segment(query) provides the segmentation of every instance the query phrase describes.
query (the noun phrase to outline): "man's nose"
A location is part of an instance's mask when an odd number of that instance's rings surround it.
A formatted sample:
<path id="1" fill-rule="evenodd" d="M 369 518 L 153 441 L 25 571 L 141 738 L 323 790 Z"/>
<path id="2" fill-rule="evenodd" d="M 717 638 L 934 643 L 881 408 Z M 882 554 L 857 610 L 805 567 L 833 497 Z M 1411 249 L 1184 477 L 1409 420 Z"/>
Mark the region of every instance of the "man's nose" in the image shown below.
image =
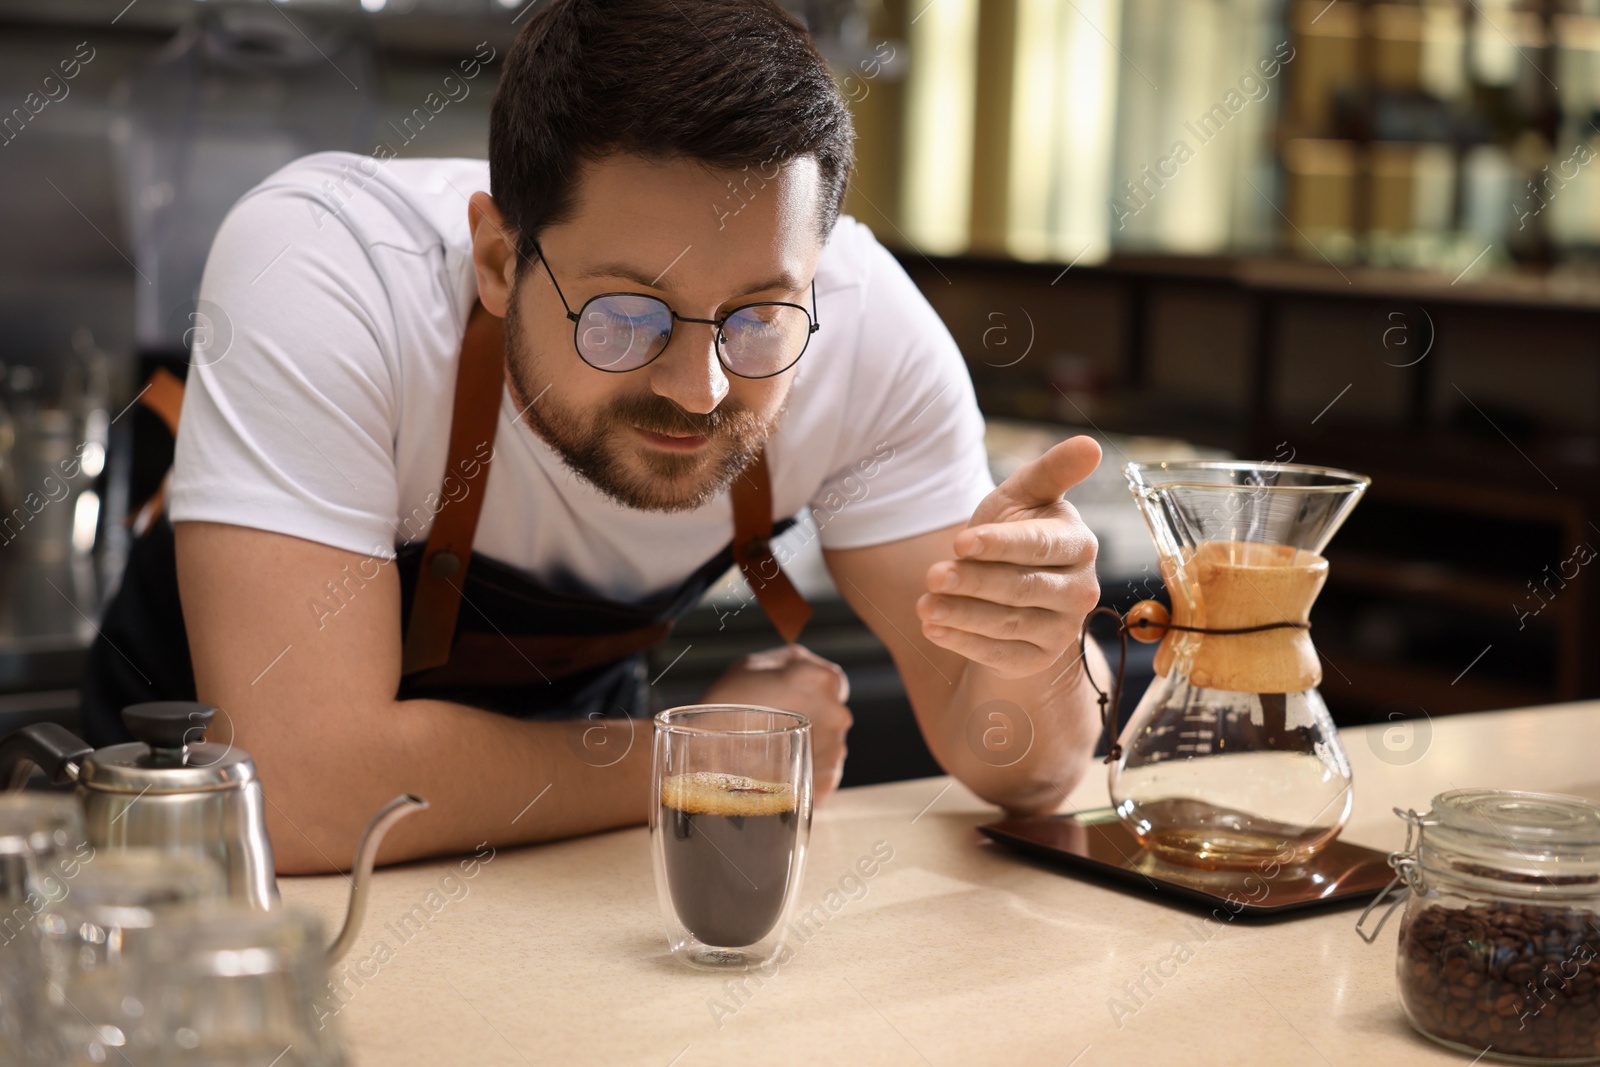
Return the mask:
<path id="1" fill-rule="evenodd" d="M 716 346 L 716 327 L 707 324 L 679 322 L 676 326 L 666 351 L 650 364 L 652 390 L 658 395 L 668 398 L 687 411 L 706 415 L 716 408 L 729 392 L 730 382 L 718 358 Z"/>

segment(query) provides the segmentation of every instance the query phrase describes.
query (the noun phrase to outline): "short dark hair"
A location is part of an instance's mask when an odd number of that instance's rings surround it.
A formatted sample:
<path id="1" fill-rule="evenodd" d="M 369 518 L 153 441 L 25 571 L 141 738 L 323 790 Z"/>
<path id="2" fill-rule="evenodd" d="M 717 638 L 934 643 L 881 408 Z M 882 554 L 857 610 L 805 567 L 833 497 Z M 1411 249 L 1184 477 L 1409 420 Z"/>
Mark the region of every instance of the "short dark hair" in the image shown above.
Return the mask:
<path id="1" fill-rule="evenodd" d="M 837 220 L 852 167 L 854 132 L 851 116 L 824 61 L 805 29 L 774 0 L 555 0 L 531 16 L 510 49 L 492 103 L 488 148 L 492 197 L 509 224 L 520 232 L 521 266 L 536 257 L 533 245 L 544 228 L 568 220 L 575 208 L 575 179 L 583 162 L 620 151 L 652 158 L 686 158 L 717 168 L 764 168 L 808 155 L 815 159 L 821 180 L 820 234 L 825 238 Z"/>

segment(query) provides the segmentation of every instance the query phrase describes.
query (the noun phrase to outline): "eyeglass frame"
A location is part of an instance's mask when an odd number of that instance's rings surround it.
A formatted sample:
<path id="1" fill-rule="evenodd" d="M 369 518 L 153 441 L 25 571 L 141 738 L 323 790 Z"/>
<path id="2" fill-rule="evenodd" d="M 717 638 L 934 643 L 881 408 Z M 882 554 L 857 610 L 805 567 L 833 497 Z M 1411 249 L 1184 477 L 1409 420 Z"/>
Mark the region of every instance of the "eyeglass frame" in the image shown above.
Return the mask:
<path id="1" fill-rule="evenodd" d="M 598 294 L 586 300 L 576 314 L 570 307 L 557 281 L 540 244 L 536 240 L 532 245 L 562 303 L 566 316 L 574 325 L 573 339 L 575 351 L 586 366 L 607 373 L 628 373 L 642 369 L 660 358 L 670 344 L 678 322 L 712 325 L 716 331 L 714 340 L 719 364 L 731 375 L 749 380 L 761 380 L 779 375 L 794 367 L 808 349 L 810 338 L 822 328 L 816 314 L 816 276 L 811 281 L 812 308 L 809 312 L 800 304 L 781 301 L 758 301 L 736 307 L 718 319 L 706 319 L 681 316 L 663 298 L 638 292 L 609 292 Z M 592 303 L 607 297 L 628 297 L 654 300 L 666 309 L 674 325 L 660 351 L 638 366 L 620 370 L 596 366 L 585 358 L 579 339 L 583 313 Z M 793 307 L 807 315 L 809 327 L 804 345 L 791 361 L 778 370 L 762 375 L 745 375 L 731 368 L 723 354 L 723 345 L 727 339 L 723 329 L 724 324 L 735 315 L 750 308 L 769 306 Z"/>

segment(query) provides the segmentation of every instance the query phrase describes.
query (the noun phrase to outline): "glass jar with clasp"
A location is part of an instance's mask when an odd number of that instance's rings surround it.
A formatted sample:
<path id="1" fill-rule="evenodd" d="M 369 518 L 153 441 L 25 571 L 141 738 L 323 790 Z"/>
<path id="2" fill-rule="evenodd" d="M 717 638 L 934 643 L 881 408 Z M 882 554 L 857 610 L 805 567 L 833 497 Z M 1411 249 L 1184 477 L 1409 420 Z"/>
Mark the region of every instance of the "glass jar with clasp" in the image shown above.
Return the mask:
<path id="1" fill-rule="evenodd" d="M 1389 858 L 1405 894 L 1396 968 L 1401 1003 L 1412 1026 L 1431 1039 L 1468 1054 L 1525 1063 L 1572 1064 L 1600 1062 L 1600 805 L 1578 797 L 1497 790 L 1455 790 L 1435 796 L 1429 813 L 1395 810 L 1409 825 L 1406 847 Z M 1370 942 L 1383 922 L 1369 934 L 1363 928 L 1371 907 L 1357 927 Z"/>

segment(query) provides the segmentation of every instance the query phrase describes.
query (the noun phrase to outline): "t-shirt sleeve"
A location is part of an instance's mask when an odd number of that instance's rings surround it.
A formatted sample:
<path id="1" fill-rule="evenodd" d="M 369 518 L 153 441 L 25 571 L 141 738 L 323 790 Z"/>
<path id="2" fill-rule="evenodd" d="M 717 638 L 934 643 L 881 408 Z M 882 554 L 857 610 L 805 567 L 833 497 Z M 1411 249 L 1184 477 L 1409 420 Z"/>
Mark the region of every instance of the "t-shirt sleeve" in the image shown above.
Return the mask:
<path id="1" fill-rule="evenodd" d="M 985 426 L 963 358 L 947 328 L 893 256 L 861 226 L 859 237 L 866 266 L 860 332 L 846 400 L 847 410 L 833 471 L 824 481 L 810 507 L 823 547 L 835 549 L 863 547 L 901 540 L 967 521 L 984 496 L 994 488 L 984 445 Z"/>
<path id="2" fill-rule="evenodd" d="M 392 558 L 398 493 L 395 457 L 396 372 L 394 327 L 382 281 L 361 241 L 313 191 L 271 186 L 251 192 L 226 215 L 212 246 L 202 278 L 170 491 L 172 521 L 211 521 L 288 534 L 356 552 Z"/>

